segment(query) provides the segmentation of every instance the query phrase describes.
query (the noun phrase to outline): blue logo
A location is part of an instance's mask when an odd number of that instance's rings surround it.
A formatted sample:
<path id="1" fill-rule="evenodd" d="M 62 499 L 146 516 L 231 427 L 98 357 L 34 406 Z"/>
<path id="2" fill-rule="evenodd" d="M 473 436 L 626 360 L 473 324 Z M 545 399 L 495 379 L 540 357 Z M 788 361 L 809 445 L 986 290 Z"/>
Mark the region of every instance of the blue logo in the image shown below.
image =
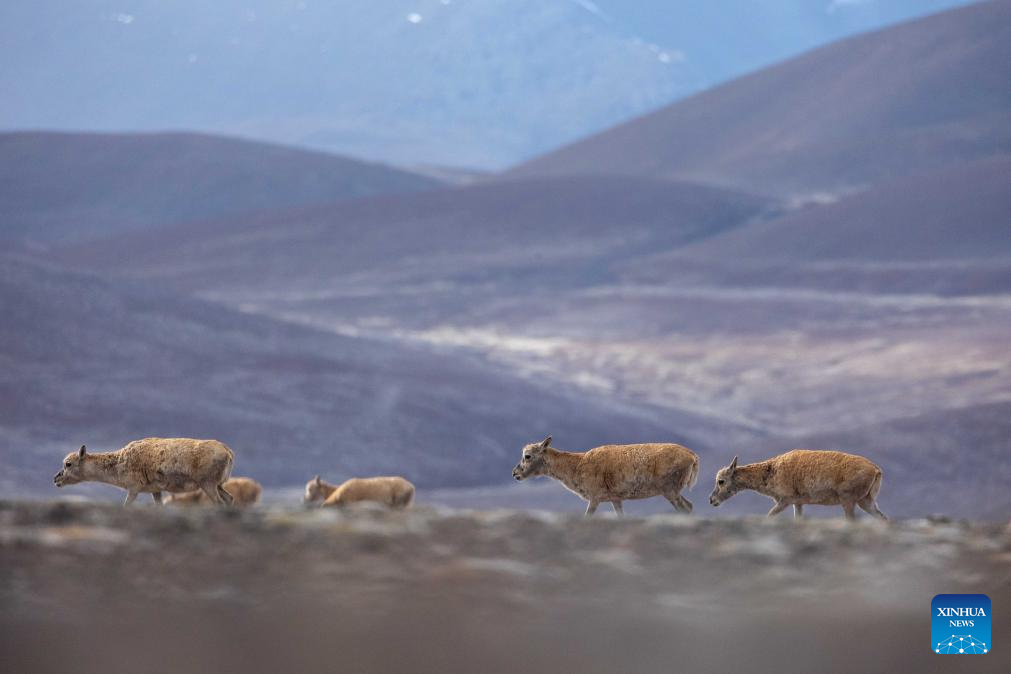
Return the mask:
<path id="1" fill-rule="evenodd" d="M 986 594 L 937 594 L 931 602 L 931 634 L 932 650 L 939 654 L 985 654 L 991 650 L 991 600 Z"/>

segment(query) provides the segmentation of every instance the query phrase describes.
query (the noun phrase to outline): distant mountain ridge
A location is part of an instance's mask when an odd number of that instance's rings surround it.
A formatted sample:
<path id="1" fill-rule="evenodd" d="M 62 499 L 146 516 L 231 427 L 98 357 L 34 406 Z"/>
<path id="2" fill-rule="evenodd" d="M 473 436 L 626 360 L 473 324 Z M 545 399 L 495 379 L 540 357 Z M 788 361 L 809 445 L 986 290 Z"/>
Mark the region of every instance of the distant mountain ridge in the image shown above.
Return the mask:
<path id="1" fill-rule="evenodd" d="M 427 287 L 433 284 L 459 284 L 462 289 L 489 283 L 515 288 L 544 282 L 550 287 L 580 286 L 607 278 L 613 261 L 690 243 L 740 225 L 762 214 L 773 202 L 743 192 L 677 182 L 620 176 L 576 176 L 551 179 L 500 181 L 406 195 L 380 197 L 187 223 L 65 247 L 57 255 L 68 264 L 90 270 L 104 269 L 116 259 L 117 273 L 169 283 L 188 291 L 264 290 L 271 293 L 297 289 L 310 295 L 372 283 Z"/>
<path id="2" fill-rule="evenodd" d="M 185 128 L 244 136 L 393 162 L 499 169 L 810 47 L 849 34 L 960 3 L 966 0 L 892 0 L 863 4 L 815 0 L 734 0 L 690 4 L 653 0 L 359 0 L 324 2 L 284 0 L 218 0 L 209 4 L 155 0 L 9 0 L 0 4 L 0 43 L 4 45 L 4 68 L 0 69 L 0 128 L 72 128 L 143 131 Z"/>
<path id="3" fill-rule="evenodd" d="M 194 133 L 114 134 L 19 132 L 0 135 L 0 239 L 44 242 L 87 239 L 146 229 L 175 222 L 378 194 L 426 190 L 442 185 L 437 180 L 384 165 L 287 147 Z"/>
<path id="4" fill-rule="evenodd" d="M 883 182 L 868 190 L 843 197 L 838 202 L 795 210 L 780 217 L 736 231 L 723 234 L 683 249 L 680 253 L 689 257 L 731 260 L 794 261 L 850 260 L 858 262 L 1011 259 L 1011 154 L 953 166 L 940 170 Z"/>
<path id="5" fill-rule="evenodd" d="M 661 104 L 702 84 L 693 68 L 659 47 L 639 40 L 572 0 L 343 0 L 337 3 L 272 0 L 220 0 L 210 5 L 135 0 L 127 6 L 108 0 L 69 3 L 41 0 L 31 3 L 5 3 L 0 9 L 0 38 L 12 53 L 0 77 L 0 89 L 20 94 L 0 112 L 0 126 L 62 128 L 84 123 L 93 129 L 155 130 L 178 127 L 228 133 L 405 164 L 426 163 L 486 169 L 500 168 L 522 157 Z"/>
<path id="6" fill-rule="evenodd" d="M 509 172 L 516 177 L 552 176 L 601 172 L 685 179 L 785 196 L 846 192 L 864 188 L 875 182 L 1011 152 L 1011 1 L 993 0 L 945 12 L 834 43 L 722 85 L 520 165 Z"/>

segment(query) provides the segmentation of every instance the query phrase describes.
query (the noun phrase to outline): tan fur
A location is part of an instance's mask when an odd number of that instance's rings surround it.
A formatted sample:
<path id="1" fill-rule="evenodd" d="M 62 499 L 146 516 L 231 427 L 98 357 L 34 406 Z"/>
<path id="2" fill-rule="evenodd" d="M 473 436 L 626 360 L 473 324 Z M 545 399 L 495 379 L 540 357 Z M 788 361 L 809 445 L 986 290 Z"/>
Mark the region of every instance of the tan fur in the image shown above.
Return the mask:
<path id="1" fill-rule="evenodd" d="M 54 483 L 59 487 L 86 481 L 104 482 L 125 489 L 128 493 L 124 505 L 132 503 L 139 493 L 151 493 L 155 501 L 160 503 L 162 492 L 176 493 L 202 489 L 213 503 L 231 503 L 232 496 L 222 489 L 222 484 L 229 478 L 234 460 L 233 451 L 220 441 L 182 438 L 147 438 L 131 442 L 118 451 L 102 453 L 87 453 L 85 446 L 65 457 L 61 471 L 54 476 Z"/>
<path id="2" fill-rule="evenodd" d="M 260 499 L 262 492 L 262 486 L 255 480 L 245 477 L 232 477 L 223 483 L 222 488 L 231 495 L 233 499 L 232 504 L 237 506 L 246 507 L 256 504 Z M 201 490 L 192 491 L 166 495 L 165 502 L 172 505 L 204 505 L 212 503 L 206 493 Z"/>
<path id="3" fill-rule="evenodd" d="M 731 464 L 717 472 L 715 488 L 709 499 L 712 505 L 717 506 L 741 490 L 752 490 L 772 498 L 776 503 L 767 515 L 774 516 L 790 505 L 794 505 L 795 517 L 801 517 L 803 505 L 841 505 L 847 518 L 855 519 L 855 507 L 859 505 L 862 509 L 883 519 L 888 519 L 877 506 L 876 501 L 883 475 L 879 467 L 864 457 L 836 451 L 823 451 L 795 449 L 765 461 L 737 467 L 737 456 Z"/>
<path id="4" fill-rule="evenodd" d="M 695 453 L 681 445 L 661 443 L 599 446 L 584 453 L 563 452 L 551 447 L 551 436 L 542 442 L 524 446 L 520 463 L 513 470 L 514 479 L 521 480 L 536 476 L 552 477 L 588 502 L 586 514 L 591 516 L 601 502 L 611 502 L 617 513 L 622 514 L 622 500 L 664 496 L 677 510 L 687 513 L 692 511 L 692 505 L 680 492 L 693 486 L 698 476 L 699 460 Z"/>
<path id="5" fill-rule="evenodd" d="M 381 503 L 391 508 L 407 508 L 413 503 L 415 488 L 413 484 L 401 477 L 393 476 L 389 477 L 353 478 L 346 481 L 334 489 L 323 502 L 321 507 L 340 506 L 358 502 L 374 502 Z"/>

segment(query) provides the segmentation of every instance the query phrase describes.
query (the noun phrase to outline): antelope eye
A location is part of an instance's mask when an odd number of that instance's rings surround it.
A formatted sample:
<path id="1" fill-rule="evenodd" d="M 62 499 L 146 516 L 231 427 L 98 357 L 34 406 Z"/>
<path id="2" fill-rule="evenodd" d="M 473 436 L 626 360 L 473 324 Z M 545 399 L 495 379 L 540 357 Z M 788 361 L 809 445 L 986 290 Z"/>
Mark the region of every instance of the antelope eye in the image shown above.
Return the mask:
<path id="1" fill-rule="evenodd" d="M 531 455 L 530 454 L 527 454 L 523 456 L 525 460 L 529 460 L 531 459 Z"/>
<path id="2" fill-rule="evenodd" d="M 725 482 L 724 478 L 717 481 L 719 485 L 723 485 Z"/>
<path id="3" fill-rule="evenodd" d="M 71 462 L 66 462 L 64 466 L 68 468 L 71 467 Z"/>

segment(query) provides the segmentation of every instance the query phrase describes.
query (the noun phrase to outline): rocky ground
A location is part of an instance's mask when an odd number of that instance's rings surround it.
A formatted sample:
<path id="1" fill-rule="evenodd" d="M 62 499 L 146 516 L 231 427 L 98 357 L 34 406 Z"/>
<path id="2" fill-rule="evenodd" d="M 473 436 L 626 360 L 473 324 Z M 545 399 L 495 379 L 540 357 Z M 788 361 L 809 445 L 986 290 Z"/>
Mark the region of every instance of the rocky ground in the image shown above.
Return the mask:
<path id="1" fill-rule="evenodd" d="M 364 508 L 341 512 L 270 506 L 249 510 L 123 508 L 106 504 L 0 502 L 0 670 L 13 672 L 310 671 L 636 672 L 655 671 L 1007 671 L 1006 644 L 1011 641 L 1011 530 L 1005 526 L 934 520 L 847 523 L 841 520 L 704 519 L 670 514 L 621 520 L 539 512 L 503 511 L 482 512 L 423 507 L 401 514 Z M 928 651 L 930 599 L 940 592 L 983 592 L 993 599 L 994 652 L 963 663 Z"/>

